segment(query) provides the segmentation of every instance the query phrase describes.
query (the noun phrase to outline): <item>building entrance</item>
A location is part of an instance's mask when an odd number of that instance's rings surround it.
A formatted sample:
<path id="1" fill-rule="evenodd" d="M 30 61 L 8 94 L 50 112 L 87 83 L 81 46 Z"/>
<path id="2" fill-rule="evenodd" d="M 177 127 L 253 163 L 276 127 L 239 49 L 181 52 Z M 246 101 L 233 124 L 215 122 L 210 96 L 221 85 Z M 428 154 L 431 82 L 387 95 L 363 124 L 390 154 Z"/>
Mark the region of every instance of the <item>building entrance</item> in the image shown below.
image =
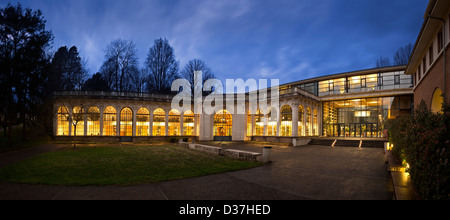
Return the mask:
<path id="1" fill-rule="evenodd" d="M 217 141 L 231 141 L 232 139 L 232 116 L 229 112 L 225 110 L 220 110 L 222 111 L 217 112 L 214 117 L 214 126 L 213 130 L 214 140 Z"/>
<path id="2" fill-rule="evenodd" d="M 333 127 L 333 136 L 336 137 L 381 137 L 380 128 L 379 130 L 379 125 L 375 123 L 355 123 L 347 124 L 342 123 L 338 124 L 334 124 Z"/>

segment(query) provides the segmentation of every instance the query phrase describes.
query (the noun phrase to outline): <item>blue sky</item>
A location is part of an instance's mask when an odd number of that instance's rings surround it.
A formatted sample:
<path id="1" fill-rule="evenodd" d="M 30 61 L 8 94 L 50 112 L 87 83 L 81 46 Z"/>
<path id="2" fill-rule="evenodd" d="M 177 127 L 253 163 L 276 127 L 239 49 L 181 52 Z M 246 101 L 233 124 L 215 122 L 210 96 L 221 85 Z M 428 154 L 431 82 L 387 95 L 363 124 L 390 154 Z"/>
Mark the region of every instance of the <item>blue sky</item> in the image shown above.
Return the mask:
<path id="1" fill-rule="evenodd" d="M 87 67 L 90 74 L 97 72 L 104 60 L 106 45 L 118 38 L 134 41 L 137 46 L 140 66 L 143 65 L 148 51 L 156 38 L 167 38 L 174 49 L 181 68 L 190 60 L 196 58 L 204 60 L 220 80 L 241 78 L 270 79 L 280 79 L 281 84 L 308 78 L 336 73 L 366 69 L 375 67 L 377 58 L 381 56 L 392 57 L 397 49 L 410 43 L 414 44 L 423 22 L 423 17 L 428 1 L 424 0 L 28 0 L 14 1 L 0 0 L 1 8 L 10 2 L 14 5 L 19 2 L 25 7 L 41 10 L 47 22 L 47 29 L 51 30 L 55 36 L 53 47 L 55 51 L 61 46 L 77 46 L 81 54 L 87 61 Z"/>

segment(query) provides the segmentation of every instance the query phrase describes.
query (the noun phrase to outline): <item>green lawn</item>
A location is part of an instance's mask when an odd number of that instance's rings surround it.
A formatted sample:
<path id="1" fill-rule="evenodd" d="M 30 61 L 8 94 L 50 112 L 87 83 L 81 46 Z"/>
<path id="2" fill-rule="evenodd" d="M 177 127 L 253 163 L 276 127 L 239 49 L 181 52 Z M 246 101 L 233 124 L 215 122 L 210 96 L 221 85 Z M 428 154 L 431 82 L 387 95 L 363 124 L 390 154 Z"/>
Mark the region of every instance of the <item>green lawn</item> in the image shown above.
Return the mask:
<path id="1" fill-rule="evenodd" d="M 100 147 L 83 147 L 75 149 L 67 148 L 53 152 L 43 154 L 38 156 L 0 169 L 0 181 L 34 184 L 63 185 L 131 185 L 192 177 L 250 168 L 262 165 L 262 163 L 241 161 L 235 160 L 220 156 L 208 154 L 173 145 L 154 146 Z"/>

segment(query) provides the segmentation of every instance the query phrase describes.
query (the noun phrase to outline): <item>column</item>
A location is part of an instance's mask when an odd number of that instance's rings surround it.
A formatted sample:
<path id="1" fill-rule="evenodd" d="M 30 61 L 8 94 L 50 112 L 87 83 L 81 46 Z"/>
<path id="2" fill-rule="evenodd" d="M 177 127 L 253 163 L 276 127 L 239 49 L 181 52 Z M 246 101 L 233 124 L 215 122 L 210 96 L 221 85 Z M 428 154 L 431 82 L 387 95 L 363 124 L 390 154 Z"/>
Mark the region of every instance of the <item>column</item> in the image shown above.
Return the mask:
<path id="1" fill-rule="evenodd" d="M 87 120 L 87 114 L 86 114 L 88 111 L 88 109 L 83 109 L 85 108 L 81 107 L 82 109 L 82 113 L 85 113 L 83 114 L 84 124 L 84 132 L 83 136 L 87 136 L 87 127 L 88 129 Z"/>
<path id="2" fill-rule="evenodd" d="M 165 136 L 168 136 L 169 135 L 168 130 L 169 132 L 168 124 L 169 118 L 168 120 L 169 112 L 171 110 L 165 110 Z"/>
<path id="3" fill-rule="evenodd" d="M 292 132 L 291 136 L 293 137 L 298 136 L 298 116 L 299 118 L 298 112 L 298 108 L 299 110 L 298 104 L 294 104 L 291 106 L 292 110 Z"/>
<path id="4" fill-rule="evenodd" d="M 134 110 L 138 108 L 133 108 L 132 111 L 132 136 L 136 136 L 136 131 L 137 115 L 137 110 Z"/>
<path id="5" fill-rule="evenodd" d="M 153 112 L 154 110 L 150 108 L 149 109 L 150 119 L 149 130 L 150 134 L 149 132 L 149 136 L 153 136 Z"/>
<path id="6" fill-rule="evenodd" d="M 121 109 L 116 107 L 115 106 L 116 112 L 116 136 L 120 136 L 120 113 Z"/>
<path id="7" fill-rule="evenodd" d="M 184 126 L 183 128 L 184 122 L 183 124 L 184 116 L 184 112 L 181 112 L 180 115 L 180 136 L 183 136 L 184 134 Z"/>
<path id="8" fill-rule="evenodd" d="M 104 127 L 103 118 L 103 111 L 104 107 L 100 106 L 102 107 L 99 107 L 100 111 L 100 115 L 99 119 L 100 123 L 100 128 L 99 133 L 100 131 L 100 136 L 103 136 L 103 125 Z"/>

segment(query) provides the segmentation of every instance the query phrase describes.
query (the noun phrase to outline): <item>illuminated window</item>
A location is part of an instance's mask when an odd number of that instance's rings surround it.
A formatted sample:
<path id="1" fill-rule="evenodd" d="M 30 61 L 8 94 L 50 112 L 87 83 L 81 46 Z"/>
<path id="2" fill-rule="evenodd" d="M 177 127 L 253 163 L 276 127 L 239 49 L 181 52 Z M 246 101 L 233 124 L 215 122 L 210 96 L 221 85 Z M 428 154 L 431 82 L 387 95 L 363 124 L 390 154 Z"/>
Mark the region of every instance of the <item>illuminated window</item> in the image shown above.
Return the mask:
<path id="1" fill-rule="evenodd" d="M 316 108 L 313 112 L 313 130 L 312 134 L 316 136 L 318 136 L 318 114 Z"/>
<path id="2" fill-rule="evenodd" d="M 311 130 L 311 109 L 309 108 L 307 108 L 306 115 L 306 128 L 305 133 L 306 131 L 306 136 L 308 136 L 312 135 Z"/>
<path id="3" fill-rule="evenodd" d="M 194 135 L 194 113 L 192 111 L 188 110 L 183 115 L 183 129 L 184 135 Z"/>
<path id="4" fill-rule="evenodd" d="M 174 109 L 169 112 L 169 120 L 168 124 L 169 128 L 169 132 L 168 130 L 170 136 L 176 136 L 180 135 L 180 114 L 178 110 Z"/>
<path id="5" fill-rule="evenodd" d="M 73 108 L 72 117 L 72 134 L 73 136 L 76 132 L 76 136 L 83 136 L 84 134 L 84 109 L 78 106 Z"/>
<path id="6" fill-rule="evenodd" d="M 288 105 L 286 105 L 281 108 L 281 118 L 280 131 L 280 135 L 283 136 L 291 136 L 292 132 L 292 108 Z"/>
<path id="7" fill-rule="evenodd" d="M 103 135 L 106 136 L 116 136 L 116 119 L 117 113 L 114 107 L 110 106 L 109 106 L 104 110 L 103 115 Z"/>
<path id="8" fill-rule="evenodd" d="M 251 121 L 252 115 L 250 111 L 248 111 L 247 118 L 247 136 L 252 136 L 252 119 Z"/>
<path id="9" fill-rule="evenodd" d="M 304 136 L 304 127 L 303 129 L 304 125 L 304 111 L 303 106 L 299 106 L 298 113 L 298 136 Z"/>
<path id="10" fill-rule="evenodd" d="M 68 107 L 62 106 L 60 107 L 59 108 L 57 114 L 57 136 L 68 136 L 69 134 L 69 127 L 70 123 L 68 119 L 69 117 L 69 112 L 67 108 Z"/>
<path id="11" fill-rule="evenodd" d="M 256 136 L 260 136 L 264 135 L 263 130 L 264 132 L 264 114 L 262 113 L 260 109 L 257 109 L 255 116 L 255 130 Z"/>
<path id="12" fill-rule="evenodd" d="M 232 136 L 232 116 L 229 112 L 225 110 L 222 110 L 215 114 L 214 119 L 214 126 L 213 130 L 214 136 Z"/>
<path id="13" fill-rule="evenodd" d="M 149 132 L 150 122 L 149 123 L 150 115 L 148 109 L 144 108 L 140 108 L 137 113 L 136 118 L 136 135 L 139 136 L 149 136 Z"/>
<path id="14" fill-rule="evenodd" d="M 88 109 L 87 122 L 87 135 L 92 136 L 99 136 L 100 134 L 100 110 L 96 107 L 91 107 Z"/>
<path id="15" fill-rule="evenodd" d="M 165 136 L 165 113 L 163 109 L 159 108 L 153 112 L 153 128 L 152 126 L 153 132 L 153 136 Z"/>
<path id="16" fill-rule="evenodd" d="M 132 111 L 130 108 L 126 107 L 127 108 L 123 108 L 120 113 L 120 136 L 132 136 L 132 121 L 133 117 L 132 115 Z"/>
<path id="17" fill-rule="evenodd" d="M 273 107 L 272 106 L 269 110 L 268 114 L 266 115 L 268 120 L 267 129 L 267 135 L 270 136 L 276 136 L 277 134 L 277 110 Z"/>

